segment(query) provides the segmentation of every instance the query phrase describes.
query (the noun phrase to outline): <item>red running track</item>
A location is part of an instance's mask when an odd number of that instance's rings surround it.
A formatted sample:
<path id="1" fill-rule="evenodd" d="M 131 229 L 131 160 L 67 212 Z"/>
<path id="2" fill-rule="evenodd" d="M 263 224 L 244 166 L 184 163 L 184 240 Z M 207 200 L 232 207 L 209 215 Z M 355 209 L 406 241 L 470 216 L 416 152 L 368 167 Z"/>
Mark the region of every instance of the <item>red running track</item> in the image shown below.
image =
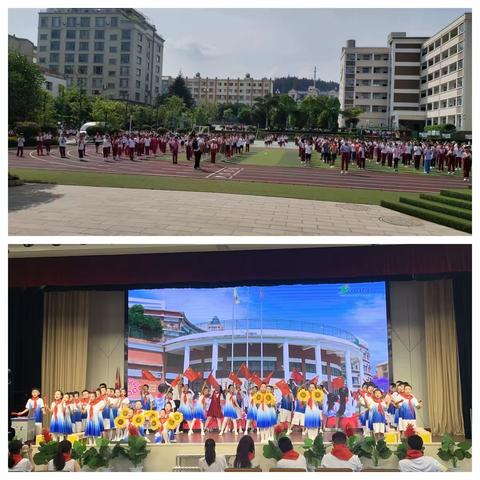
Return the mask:
<path id="1" fill-rule="evenodd" d="M 346 175 L 340 175 L 338 170 L 298 167 L 262 166 L 222 163 L 212 164 L 204 160 L 199 170 L 193 170 L 193 163 L 182 162 L 174 166 L 170 161 L 170 154 L 163 160 L 141 157 L 133 162 L 123 156 L 120 161 L 105 162 L 101 154 L 97 154 L 93 151 L 87 151 L 86 162 L 81 162 L 76 149 L 67 147 L 67 159 L 61 159 L 57 149 L 52 150 L 50 155 L 38 156 L 34 150 L 25 150 L 24 157 L 17 157 L 14 151 L 9 150 L 9 167 L 66 171 L 108 173 L 132 175 L 141 175 L 164 176 L 230 181 L 243 181 L 348 188 L 382 190 L 404 192 L 437 192 L 443 189 L 466 187 L 458 171 L 457 176 L 431 176 L 415 174 L 371 171 L 359 171 L 355 167 Z"/>

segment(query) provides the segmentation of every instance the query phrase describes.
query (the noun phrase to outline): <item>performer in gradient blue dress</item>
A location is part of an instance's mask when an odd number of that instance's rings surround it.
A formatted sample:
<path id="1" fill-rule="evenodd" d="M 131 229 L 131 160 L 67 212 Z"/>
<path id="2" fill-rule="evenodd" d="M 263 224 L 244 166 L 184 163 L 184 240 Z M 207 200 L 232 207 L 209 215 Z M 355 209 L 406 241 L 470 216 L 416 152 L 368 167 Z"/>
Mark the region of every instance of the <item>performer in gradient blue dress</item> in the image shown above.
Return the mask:
<path id="1" fill-rule="evenodd" d="M 48 409 L 52 415 L 50 423 L 50 432 L 56 441 L 62 441 L 65 437 L 65 422 L 64 411 L 65 407 L 63 399 L 63 392 L 57 390 L 54 394 L 54 400 L 51 404 L 50 408 Z"/>
<path id="2" fill-rule="evenodd" d="M 237 412 L 239 408 L 236 395 L 233 384 L 230 384 L 225 394 L 223 409 L 222 408 L 224 418 L 223 419 L 222 426 L 220 430 L 219 435 L 223 435 L 227 425 L 228 421 L 231 420 L 233 424 L 233 429 L 235 434 L 239 433 L 238 432 L 237 427 L 237 420 L 238 416 Z"/>
<path id="3" fill-rule="evenodd" d="M 316 384 L 310 384 L 308 390 L 310 397 L 306 403 L 305 416 L 304 425 L 307 431 L 307 436 L 312 439 L 316 438 L 317 435 L 322 426 L 321 417 L 321 409 L 319 403 L 314 400 L 312 396 L 316 388 Z"/>

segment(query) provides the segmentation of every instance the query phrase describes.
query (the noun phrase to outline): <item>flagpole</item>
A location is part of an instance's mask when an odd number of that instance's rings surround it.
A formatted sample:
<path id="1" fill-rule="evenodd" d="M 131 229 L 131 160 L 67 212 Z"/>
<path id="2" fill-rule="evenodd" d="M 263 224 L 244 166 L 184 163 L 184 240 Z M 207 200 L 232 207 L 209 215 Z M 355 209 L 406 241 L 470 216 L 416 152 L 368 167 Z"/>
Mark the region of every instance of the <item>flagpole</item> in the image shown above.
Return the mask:
<path id="1" fill-rule="evenodd" d="M 235 295 L 234 295 L 232 307 L 232 329 L 231 348 L 231 372 L 235 371 L 234 370 L 234 366 L 233 368 L 234 362 L 234 328 L 235 308 Z M 235 289 L 234 292 L 235 294 Z"/>
<path id="2" fill-rule="evenodd" d="M 246 364 L 247 368 L 249 364 L 249 345 L 248 341 L 249 337 L 249 319 L 247 314 L 247 322 L 246 341 Z"/>
<path id="3" fill-rule="evenodd" d="M 261 367 L 261 377 L 263 380 L 263 373 L 264 375 L 263 366 L 263 316 L 263 290 L 261 290 L 260 305 L 260 324 L 261 336 L 260 347 Z"/>

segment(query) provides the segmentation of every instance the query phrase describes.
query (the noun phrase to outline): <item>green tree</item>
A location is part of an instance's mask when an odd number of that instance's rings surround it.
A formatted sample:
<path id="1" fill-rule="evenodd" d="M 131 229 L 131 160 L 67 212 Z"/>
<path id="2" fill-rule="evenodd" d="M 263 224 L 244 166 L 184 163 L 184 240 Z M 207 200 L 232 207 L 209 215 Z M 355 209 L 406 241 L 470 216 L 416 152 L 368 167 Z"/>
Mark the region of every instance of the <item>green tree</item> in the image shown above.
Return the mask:
<path id="1" fill-rule="evenodd" d="M 217 105 L 211 102 L 203 102 L 194 108 L 193 113 L 193 118 L 196 125 L 203 125 L 212 124 L 218 115 L 218 110 Z"/>
<path id="2" fill-rule="evenodd" d="M 178 75 L 170 86 L 168 94 L 169 97 L 174 96 L 181 98 L 186 106 L 189 108 L 193 107 L 194 103 L 191 93 L 187 86 L 185 81 L 181 75 Z"/>
<path id="3" fill-rule="evenodd" d="M 137 304 L 130 307 L 128 311 L 128 317 L 129 335 L 134 337 L 137 336 L 144 337 L 161 338 L 163 334 L 163 327 L 161 322 L 158 318 L 149 315 L 145 315 L 145 313 L 143 305 Z"/>
<path id="4" fill-rule="evenodd" d="M 263 119 L 264 121 L 265 128 L 269 128 L 271 121 L 271 117 L 274 110 L 278 107 L 279 101 L 279 96 L 267 94 L 263 97 L 259 97 L 255 98 L 253 112 L 254 110 L 254 116 L 258 119 Z M 263 123 L 262 121 L 258 123 Z"/>
<path id="5" fill-rule="evenodd" d="M 17 121 L 36 121 L 41 105 L 44 80 L 43 76 L 38 66 L 28 61 L 26 57 L 16 52 L 9 52 L 8 57 L 8 118 L 9 124 L 13 126 Z"/>
<path id="6" fill-rule="evenodd" d="M 94 121 L 101 122 L 105 122 L 107 130 L 118 130 L 122 128 L 124 121 L 124 106 L 121 102 L 107 99 L 98 96 L 93 100 L 92 111 L 92 117 Z"/>
<path id="7" fill-rule="evenodd" d="M 340 103 L 337 97 L 325 97 L 324 108 L 320 114 L 318 119 L 320 128 L 331 130 L 336 130 L 338 125 L 338 116 L 340 112 Z"/>
<path id="8" fill-rule="evenodd" d="M 246 106 L 245 106 L 240 109 L 238 116 L 238 121 L 243 124 L 248 125 L 252 123 L 252 119 L 251 108 Z"/>
<path id="9" fill-rule="evenodd" d="M 287 128 L 291 125 L 292 121 L 292 116 L 297 107 L 295 100 L 286 94 L 282 94 L 278 96 L 278 101 L 272 113 L 271 120 L 272 118 L 272 124 L 278 128 Z"/>
<path id="10" fill-rule="evenodd" d="M 355 128 L 359 121 L 359 117 L 363 112 L 363 110 L 358 108 L 353 108 L 349 109 L 346 109 L 340 112 L 345 122 L 345 125 L 349 128 Z"/>
<path id="11" fill-rule="evenodd" d="M 67 88 L 60 92 L 59 96 L 55 98 L 55 108 L 58 113 L 59 121 L 61 121 L 65 126 L 79 128 L 84 123 L 92 120 L 92 110 L 93 98 L 87 96 L 84 91 L 75 87 Z"/>
<path id="12" fill-rule="evenodd" d="M 188 110 L 182 98 L 175 96 L 169 96 L 164 102 L 159 109 L 159 115 L 162 120 L 164 126 L 171 128 L 177 128 L 183 121 L 183 114 Z"/>

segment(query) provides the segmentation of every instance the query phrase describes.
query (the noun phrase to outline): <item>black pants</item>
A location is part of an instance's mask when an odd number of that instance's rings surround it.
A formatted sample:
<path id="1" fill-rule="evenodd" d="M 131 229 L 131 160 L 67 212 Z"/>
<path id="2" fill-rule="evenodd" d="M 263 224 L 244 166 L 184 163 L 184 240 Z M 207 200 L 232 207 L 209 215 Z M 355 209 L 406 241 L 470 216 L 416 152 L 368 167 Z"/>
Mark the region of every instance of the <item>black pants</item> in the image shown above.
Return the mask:
<path id="1" fill-rule="evenodd" d="M 17 147 L 17 151 L 16 156 L 22 156 L 23 158 L 24 147 L 18 146 Z"/>
<path id="2" fill-rule="evenodd" d="M 201 151 L 197 151 L 193 153 L 195 158 L 194 167 L 196 169 L 198 169 L 200 165 L 201 155 L 202 155 Z"/>
<path id="3" fill-rule="evenodd" d="M 65 158 L 66 156 L 66 147 L 60 146 L 59 149 L 59 153 L 60 151 L 61 158 Z"/>

